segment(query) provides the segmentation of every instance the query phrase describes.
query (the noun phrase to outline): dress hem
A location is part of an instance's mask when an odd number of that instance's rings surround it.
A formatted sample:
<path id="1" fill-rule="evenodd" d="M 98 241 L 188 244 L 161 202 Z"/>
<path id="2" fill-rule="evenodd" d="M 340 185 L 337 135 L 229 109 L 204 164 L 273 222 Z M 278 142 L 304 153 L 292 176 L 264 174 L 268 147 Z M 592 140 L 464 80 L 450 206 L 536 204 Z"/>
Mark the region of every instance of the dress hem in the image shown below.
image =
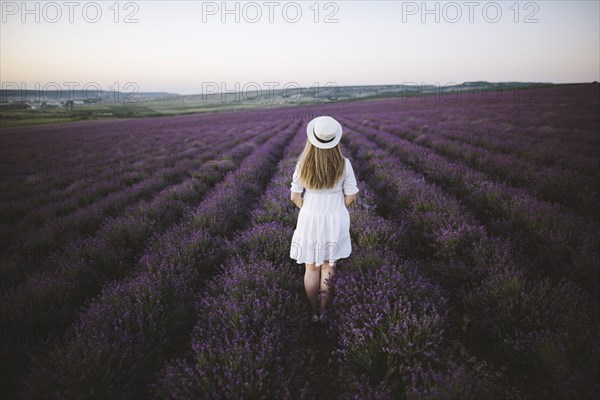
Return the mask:
<path id="1" fill-rule="evenodd" d="M 325 261 L 329 261 L 327 258 L 319 263 L 315 262 L 317 261 L 309 262 L 306 260 L 299 260 L 292 257 L 289 257 L 293 260 L 296 261 L 297 264 L 306 264 L 304 263 L 316 264 L 317 267 L 320 267 Z M 338 260 L 349 258 L 351 254 L 351 251 L 348 255 L 337 258 L 333 260 L 335 262 L 340 261 Z"/>

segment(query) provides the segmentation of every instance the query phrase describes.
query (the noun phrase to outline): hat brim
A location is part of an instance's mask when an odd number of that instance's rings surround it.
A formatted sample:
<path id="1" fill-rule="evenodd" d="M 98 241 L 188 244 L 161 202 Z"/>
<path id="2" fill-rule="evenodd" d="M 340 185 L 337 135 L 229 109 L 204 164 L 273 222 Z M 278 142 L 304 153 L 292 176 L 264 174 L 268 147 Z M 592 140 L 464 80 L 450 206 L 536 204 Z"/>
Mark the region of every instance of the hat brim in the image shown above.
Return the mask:
<path id="1" fill-rule="evenodd" d="M 340 142 L 342 135 L 342 127 L 338 122 L 337 124 L 338 128 L 336 132 L 336 135 L 332 141 L 327 143 L 323 143 L 318 140 L 315 136 L 313 130 L 315 124 L 318 117 L 316 117 L 308 123 L 307 128 L 307 136 L 309 140 L 315 147 L 323 149 L 329 149 L 334 147 Z"/>

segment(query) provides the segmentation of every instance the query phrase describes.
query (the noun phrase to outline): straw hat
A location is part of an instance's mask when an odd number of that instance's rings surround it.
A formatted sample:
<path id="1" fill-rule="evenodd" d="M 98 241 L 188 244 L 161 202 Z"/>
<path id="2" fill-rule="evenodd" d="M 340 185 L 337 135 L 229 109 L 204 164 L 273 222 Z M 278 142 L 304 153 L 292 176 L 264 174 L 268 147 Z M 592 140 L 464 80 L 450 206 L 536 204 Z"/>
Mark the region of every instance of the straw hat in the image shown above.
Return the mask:
<path id="1" fill-rule="evenodd" d="M 307 126 L 307 135 L 310 142 L 316 147 L 323 149 L 329 149 L 335 147 L 340 142 L 342 135 L 342 125 L 336 120 L 329 116 L 319 116 L 310 121 Z"/>

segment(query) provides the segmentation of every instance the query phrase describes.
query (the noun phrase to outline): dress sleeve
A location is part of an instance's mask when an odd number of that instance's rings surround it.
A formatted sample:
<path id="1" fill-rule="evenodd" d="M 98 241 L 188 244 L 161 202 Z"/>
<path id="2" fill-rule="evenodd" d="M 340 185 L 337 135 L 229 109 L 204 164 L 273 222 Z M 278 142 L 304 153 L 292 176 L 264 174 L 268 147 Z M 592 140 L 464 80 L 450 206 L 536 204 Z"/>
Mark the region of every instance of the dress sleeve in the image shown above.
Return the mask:
<path id="1" fill-rule="evenodd" d="M 351 162 L 347 158 L 346 160 L 345 177 L 343 185 L 343 190 L 346 195 L 350 195 L 358 193 L 359 191 Z"/>
<path id="2" fill-rule="evenodd" d="M 304 189 L 300 181 L 299 166 L 297 163 L 293 174 L 291 185 L 291 191 L 293 192 L 302 193 Z"/>

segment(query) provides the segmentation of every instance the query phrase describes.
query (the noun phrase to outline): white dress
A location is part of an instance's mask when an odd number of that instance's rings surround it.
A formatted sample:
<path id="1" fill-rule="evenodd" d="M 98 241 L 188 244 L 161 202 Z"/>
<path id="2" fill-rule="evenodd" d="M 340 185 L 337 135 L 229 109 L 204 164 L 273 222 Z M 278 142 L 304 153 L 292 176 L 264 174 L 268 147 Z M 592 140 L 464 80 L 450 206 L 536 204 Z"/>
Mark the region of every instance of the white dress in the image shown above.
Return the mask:
<path id="1" fill-rule="evenodd" d="M 300 193 L 304 191 L 303 204 L 299 212 L 296 228 L 293 235 L 290 251 L 290 257 L 299 263 L 315 263 L 318 267 L 325 261 L 333 262 L 339 259 L 348 257 L 351 253 L 351 245 L 349 229 L 350 225 L 350 218 L 348 210 L 344 202 L 344 195 L 351 195 L 359 192 L 351 163 L 345 156 L 345 167 L 344 172 L 333 188 L 315 190 L 304 188 L 300 181 L 299 163 L 296 164 L 291 184 L 291 191 Z"/>

